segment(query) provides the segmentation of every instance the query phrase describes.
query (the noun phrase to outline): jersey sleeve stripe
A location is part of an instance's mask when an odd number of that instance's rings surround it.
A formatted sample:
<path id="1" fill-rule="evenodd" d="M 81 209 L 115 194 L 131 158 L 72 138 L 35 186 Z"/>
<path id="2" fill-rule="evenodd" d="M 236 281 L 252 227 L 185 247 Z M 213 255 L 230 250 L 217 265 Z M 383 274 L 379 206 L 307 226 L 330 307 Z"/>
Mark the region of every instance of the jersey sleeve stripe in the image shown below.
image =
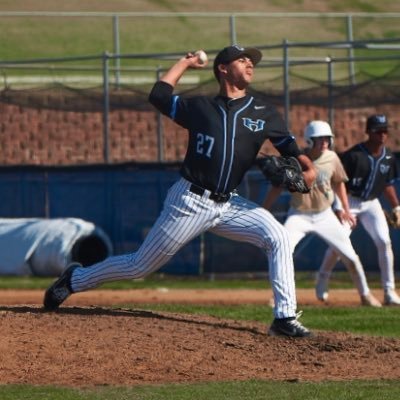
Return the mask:
<path id="1" fill-rule="evenodd" d="M 170 118 L 174 120 L 176 115 L 177 107 L 177 101 L 178 103 L 179 96 L 175 95 L 172 99 L 172 103 L 170 115 Z"/>

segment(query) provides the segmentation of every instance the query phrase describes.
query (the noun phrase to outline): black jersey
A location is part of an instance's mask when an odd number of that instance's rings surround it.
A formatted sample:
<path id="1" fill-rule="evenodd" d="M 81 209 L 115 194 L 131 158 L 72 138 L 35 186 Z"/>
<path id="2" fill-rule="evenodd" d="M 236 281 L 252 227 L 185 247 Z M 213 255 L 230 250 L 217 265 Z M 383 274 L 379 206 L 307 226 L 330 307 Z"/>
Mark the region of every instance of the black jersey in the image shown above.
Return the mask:
<path id="1" fill-rule="evenodd" d="M 393 184 L 398 175 L 397 170 L 395 157 L 388 148 L 384 148 L 380 157 L 373 157 L 368 151 L 364 144 L 360 143 L 340 155 L 342 161 L 349 179 L 346 185 L 348 193 L 363 200 L 371 200 L 379 197 L 387 185 Z"/>
<path id="2" fill-rule="evenodd" d="M 181 175 L 186 179 L 202 187 L 218 193 L 229 193 L 239 185 L 246 171 L 253 166 L 256 157 L 265 140 L 269 139 L 278 151 L 284 155 L 297 156 L 300 152 L 294 137 L 287 131 L 283 119 L 274 107 L 259 100 L 255 96 L 247 95 L 238 99 L 232 99 L 221 96 L 213 97 L 200 96 L 187 98 L 177 95 L 173 95 L 173 87 L 165 82 L 160 81 L 155 84 L 148 100 L 160 111 L 189 131 L 188 147 L 181 170 Z"/>

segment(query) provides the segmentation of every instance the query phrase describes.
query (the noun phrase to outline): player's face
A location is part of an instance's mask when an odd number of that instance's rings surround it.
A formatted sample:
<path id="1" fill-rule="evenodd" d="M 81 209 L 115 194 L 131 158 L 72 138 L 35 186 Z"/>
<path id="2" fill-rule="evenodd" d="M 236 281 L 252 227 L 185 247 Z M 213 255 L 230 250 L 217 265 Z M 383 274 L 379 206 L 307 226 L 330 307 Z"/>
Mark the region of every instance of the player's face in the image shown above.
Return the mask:
<path id="1" fill-rule="evenodd" d="M 377 145 L 384 145 L 387 139 L 388 135 L 388 134 L 387 130 L 378 130 L 374 131 L 370 131 L 369 134 L 369 141 Z"/>
<path id="2" fill-rule="evenodd" d="M 243 56 L 231 62 L 227 67 L 227 79 L 232 83 L 241 88 L 247 86 L 251 82 L 253 77 L 254 67 L 252 60 L 245 56 Z"/>
<path id="3" fill-rule="evenodd" d="M 321 153 L 325 151 L 329 148 L 330 139 L 331 138 L 327 136 L 325 137 L 319 137 L 313 138 L 314 146 L 315 151 L 320 152 L 322 152 Z"/>

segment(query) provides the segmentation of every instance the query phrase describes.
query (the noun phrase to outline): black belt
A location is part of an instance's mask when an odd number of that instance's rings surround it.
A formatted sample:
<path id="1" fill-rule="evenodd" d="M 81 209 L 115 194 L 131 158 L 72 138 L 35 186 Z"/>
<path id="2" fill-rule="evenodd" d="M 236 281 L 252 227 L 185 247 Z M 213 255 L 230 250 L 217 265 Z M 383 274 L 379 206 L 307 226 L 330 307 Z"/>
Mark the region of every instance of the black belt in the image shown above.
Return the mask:
<path id="1" fill-rule="evenodd" d="M 230 200 L 231 195 L 230 193 L 226 194 L 222 193 L 218 193 L 210 192 L 209 199 L 210 199 L 218 203 L 224 203 Z M 203 195 L 206 191 L 207 190 L 197 185 L 192 183 L 189 189 L 189 191 L 198 195 L 203 196 Z"/>

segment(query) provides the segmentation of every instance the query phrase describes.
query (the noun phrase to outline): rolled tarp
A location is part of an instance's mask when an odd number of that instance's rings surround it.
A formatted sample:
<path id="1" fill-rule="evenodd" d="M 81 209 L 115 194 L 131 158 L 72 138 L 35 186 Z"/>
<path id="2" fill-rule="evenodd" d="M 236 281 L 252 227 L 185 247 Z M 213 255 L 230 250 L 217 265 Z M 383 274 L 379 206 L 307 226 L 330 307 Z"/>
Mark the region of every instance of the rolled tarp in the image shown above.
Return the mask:
<path id="1" fill-rule="evenodd" d="M 52 219 L 36 218 L 0 218 L 0 275 L 9 275 L 58 276 L 74 260 L 85 266 L 98 262 L 111 255 L 113 251 L 111 240 L 101 228 L 90 222 L 77 218 L 56 218 Z"/>

